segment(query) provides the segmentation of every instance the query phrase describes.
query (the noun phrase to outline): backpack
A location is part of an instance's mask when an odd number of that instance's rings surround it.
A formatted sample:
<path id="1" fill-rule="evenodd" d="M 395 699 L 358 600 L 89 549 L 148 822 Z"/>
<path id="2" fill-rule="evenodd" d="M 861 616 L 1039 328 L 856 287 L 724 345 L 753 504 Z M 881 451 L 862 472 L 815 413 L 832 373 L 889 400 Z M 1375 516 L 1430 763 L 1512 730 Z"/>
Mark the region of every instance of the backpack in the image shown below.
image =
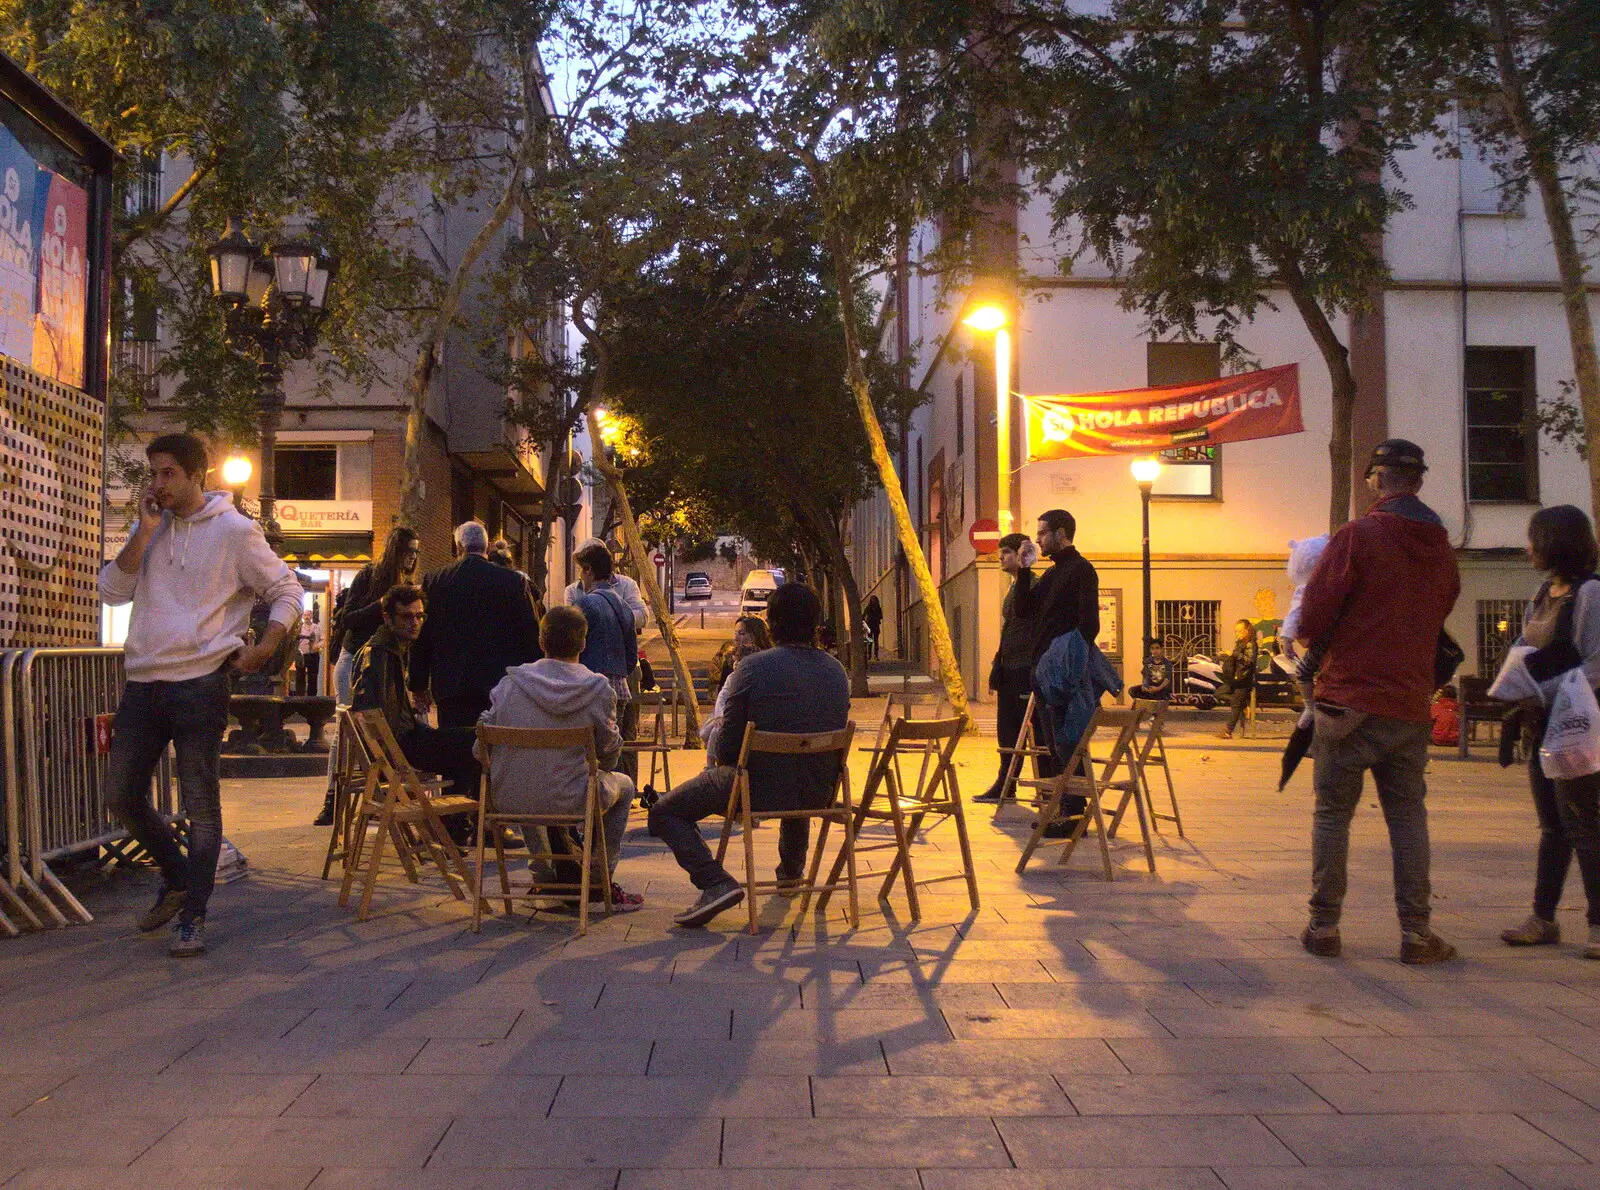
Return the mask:
<path id="1" fill-rule="evenodd" d="M 597 587 L 592 594 L 603 596 L 617 621 L 622 634 L 625 660 L 625 672 L 631 672 L 637 663 L 638 651 L 638 640 L 632 612 L 610 587 Z"/>

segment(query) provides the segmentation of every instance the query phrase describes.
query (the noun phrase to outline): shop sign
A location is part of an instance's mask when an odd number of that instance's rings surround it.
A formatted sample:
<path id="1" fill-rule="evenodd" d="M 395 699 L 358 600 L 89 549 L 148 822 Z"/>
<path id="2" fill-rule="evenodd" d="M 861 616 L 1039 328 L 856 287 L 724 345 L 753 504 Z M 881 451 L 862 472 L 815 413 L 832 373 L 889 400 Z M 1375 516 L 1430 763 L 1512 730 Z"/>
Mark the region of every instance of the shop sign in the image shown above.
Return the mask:
<path id="1" fill-rule="evenodd" d="M 1130 453 L 1147 454 L 1181 447 L 1274 437 L 1303 432 L 1297 363 L 1203 383 L 1106 392 L 1026 397 L 1028 462 Z"/>
<path id="2" fill-rule="evenodd" d="M 274 512 L 281 531 L 286 534 L 364 533 L 372 531 L 372 501 L 330 501 L 290 500 L 276 504 Z"/>

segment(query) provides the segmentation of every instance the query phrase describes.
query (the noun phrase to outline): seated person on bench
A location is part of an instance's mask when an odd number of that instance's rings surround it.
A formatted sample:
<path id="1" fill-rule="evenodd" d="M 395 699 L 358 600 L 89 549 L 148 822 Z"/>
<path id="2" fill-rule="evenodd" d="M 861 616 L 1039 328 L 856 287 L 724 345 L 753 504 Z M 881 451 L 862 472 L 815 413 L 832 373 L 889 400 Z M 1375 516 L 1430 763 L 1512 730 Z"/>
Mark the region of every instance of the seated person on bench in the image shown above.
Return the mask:
<path id="1" fill-rule="evenodd" d="M 381 600 L 383 623 L 356 655 L 353 670 L 351 705 L 352 711 L 381 710 L 407 761 L 419 772 L 436 773 L 452 781 L 451 794 L 476 797 L 480 768 L 472 753 L 474 734 L 471 729 L 439 729 L 418 723 L 408 686 L 410 649 L 420 632 L 425 615 L 424 593 L 418 586 L 400 585 L 391 588 Z M 452 820 L 452 830 L 462 830 L 455 823 L 466 823 L 466 816 Z"/>

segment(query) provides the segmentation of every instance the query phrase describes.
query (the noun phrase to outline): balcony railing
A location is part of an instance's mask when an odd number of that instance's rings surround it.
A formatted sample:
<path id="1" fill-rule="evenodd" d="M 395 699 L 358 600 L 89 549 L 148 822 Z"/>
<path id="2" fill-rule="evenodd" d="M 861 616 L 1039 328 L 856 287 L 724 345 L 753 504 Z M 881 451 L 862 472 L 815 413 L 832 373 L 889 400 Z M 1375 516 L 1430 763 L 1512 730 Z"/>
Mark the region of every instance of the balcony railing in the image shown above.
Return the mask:
<path id="1" fill-rule="evenodd" d="M 127 391 L 136 391 L 145 401 L 156 401 L 160 396 L 159 375 L 161 354 L 158 342 L 153 340 L 123 340 L 117 344 L 114 362 L 117 384 Z"/>

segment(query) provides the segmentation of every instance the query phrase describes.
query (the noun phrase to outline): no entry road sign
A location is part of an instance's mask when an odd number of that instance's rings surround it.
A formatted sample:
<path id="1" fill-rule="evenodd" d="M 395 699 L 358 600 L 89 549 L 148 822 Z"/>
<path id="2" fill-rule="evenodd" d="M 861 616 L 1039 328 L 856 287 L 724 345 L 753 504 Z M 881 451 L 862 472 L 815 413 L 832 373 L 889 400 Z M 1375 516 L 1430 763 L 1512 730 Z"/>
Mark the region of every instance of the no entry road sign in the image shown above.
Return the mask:
<path id="1" fill-rule="evenodd" d="M 977 553 L 984 554 L 994 553 L 999 549 L 1000 532 L 998 523 L 992 519 L 977 519 L 969 529 L 969 541 Z"/>

